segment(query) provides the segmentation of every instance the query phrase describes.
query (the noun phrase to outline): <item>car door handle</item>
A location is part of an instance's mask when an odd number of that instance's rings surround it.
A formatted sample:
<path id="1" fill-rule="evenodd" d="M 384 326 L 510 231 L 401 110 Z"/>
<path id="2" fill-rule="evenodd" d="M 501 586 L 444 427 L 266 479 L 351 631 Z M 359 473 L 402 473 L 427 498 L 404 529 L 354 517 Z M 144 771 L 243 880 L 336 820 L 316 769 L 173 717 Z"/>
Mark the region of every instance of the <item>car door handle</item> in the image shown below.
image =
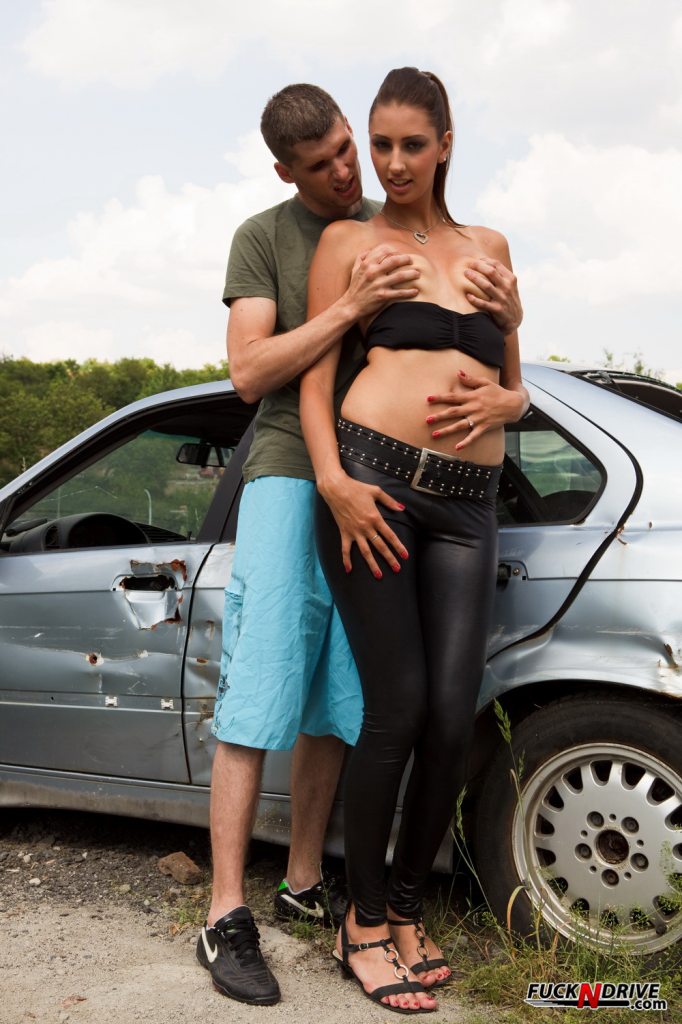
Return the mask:
<path id="1" fill-rule="evenodd" d="M 177 590 L 177 581 L 170 575 L 164 573 L 145 576 L 139 576 L 135 575 L 131 576 L 123 577 L 119 580 L 117 586 L 124 590 L 132 591 L 163 592 L 169 590 Z"/>

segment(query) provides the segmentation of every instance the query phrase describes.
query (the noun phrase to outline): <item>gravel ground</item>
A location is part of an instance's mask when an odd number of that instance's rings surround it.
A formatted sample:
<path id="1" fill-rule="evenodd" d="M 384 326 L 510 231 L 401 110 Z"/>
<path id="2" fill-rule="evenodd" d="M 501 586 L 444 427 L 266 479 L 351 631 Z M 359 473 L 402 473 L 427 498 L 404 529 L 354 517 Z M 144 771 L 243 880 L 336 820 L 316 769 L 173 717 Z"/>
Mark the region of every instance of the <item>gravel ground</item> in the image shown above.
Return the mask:
<path id="1" fill-rule="evenodd" d="M 214 992 L 206 972 L 197 964 L 194 952 L 198 930 L 207 906 L 210 858 L 208 832 L 174 825 L 76 813 L 3 809 L 0 826 L 0 1024 L 27 1024 L 34 1021 L 55 1024 L 99 1024 L 103 1022 L 161 1024 L 198 1020 L 205 1024 L 221 1022 L 284 1021 L 349 1024 L 398 1018 L 365 1000 L 356 987 L 343 979 L 330 958 L 331 931 L 303 941 L 271 914 L 271 894 L 284 873 L 285 850 L 255 843 L 248 871 L 248 900 L 258 918 L 264 948 L 284 991 L 282 1002 L 273 1008 L 246 1007 Z M 184 850 L 204 872 L 197 886 L 184 886 L 158 871 L 158 858 Z M 465 1010 L 453 989 L 441 993 L 439 1011 L 428 1018 L 434 1023 L 456 1020 L 468 1024 L 497 1019 L 494 1011 Z"/>

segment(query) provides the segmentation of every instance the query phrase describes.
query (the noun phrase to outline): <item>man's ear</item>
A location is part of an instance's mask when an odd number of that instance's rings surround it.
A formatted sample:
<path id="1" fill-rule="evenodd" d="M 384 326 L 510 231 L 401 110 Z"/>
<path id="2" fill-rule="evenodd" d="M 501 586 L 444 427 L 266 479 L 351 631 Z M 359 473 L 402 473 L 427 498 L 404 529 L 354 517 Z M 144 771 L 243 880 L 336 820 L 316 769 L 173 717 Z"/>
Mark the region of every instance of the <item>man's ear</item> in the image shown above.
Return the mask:
<path id="1" fill-rule="evenodd" d="M 288 167 L 277 160 L 274 165 L 274 168 L 277 174 L 282 181 L 289 184 L 294 184 L 295 182 Z"/>

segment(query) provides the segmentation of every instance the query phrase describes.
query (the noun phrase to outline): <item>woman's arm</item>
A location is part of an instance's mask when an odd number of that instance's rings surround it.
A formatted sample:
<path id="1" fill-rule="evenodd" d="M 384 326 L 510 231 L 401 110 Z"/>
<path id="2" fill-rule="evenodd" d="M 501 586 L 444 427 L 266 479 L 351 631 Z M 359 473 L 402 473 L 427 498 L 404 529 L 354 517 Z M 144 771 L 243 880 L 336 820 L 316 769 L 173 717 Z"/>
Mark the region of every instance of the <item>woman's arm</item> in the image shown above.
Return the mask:
<path id="1" fill-rule="evenodd" d="M 399 571 L 400 565 L 395 553 L 406 559 L 407 551 L 381 515 L 376 503 L 401 511 L 402 506 L 380 488 L 353 480 L 342 469 L 339 457 L 335 430 L 333 400 L 335 381 L 342 341 L 339 341 L 302 376 L 300 386 L 300 414 L 303 433 L 313 465 L 318 491 L 330 507 L 341 533 L 341 556 L 347 573 L 352 570 L 351 549 L 355 542 L 376 578 L 381 578 L 382 573 L 374 555 L 381 554 L 394 571 Z M 324 231 L 310 269 L 308 285 L 308 318 L 316 317 L 345 291 L 349 277 L 357 260 L 353 257 L 359 247 L 360 237 L 359 225 L 339 221 Z"/>

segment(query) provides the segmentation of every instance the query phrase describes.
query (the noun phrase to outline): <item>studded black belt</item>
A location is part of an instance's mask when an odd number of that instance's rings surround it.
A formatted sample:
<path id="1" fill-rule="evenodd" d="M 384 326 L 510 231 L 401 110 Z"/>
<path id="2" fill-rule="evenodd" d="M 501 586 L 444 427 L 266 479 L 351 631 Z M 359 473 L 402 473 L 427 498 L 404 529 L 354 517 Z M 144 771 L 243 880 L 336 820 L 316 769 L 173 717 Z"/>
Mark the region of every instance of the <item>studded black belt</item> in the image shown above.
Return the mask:
<path id="1" fill-rule="evenodd" d="M 412 489 L 444 497 L 458 497 L 477 500 L 494 497 L 497 493 L 502 467 L 481 465 L 425 448 L 416 447 L 340 417 L 337 422 L 337 435 L 340 454 L 346 458 L 407 482 Z"/>

